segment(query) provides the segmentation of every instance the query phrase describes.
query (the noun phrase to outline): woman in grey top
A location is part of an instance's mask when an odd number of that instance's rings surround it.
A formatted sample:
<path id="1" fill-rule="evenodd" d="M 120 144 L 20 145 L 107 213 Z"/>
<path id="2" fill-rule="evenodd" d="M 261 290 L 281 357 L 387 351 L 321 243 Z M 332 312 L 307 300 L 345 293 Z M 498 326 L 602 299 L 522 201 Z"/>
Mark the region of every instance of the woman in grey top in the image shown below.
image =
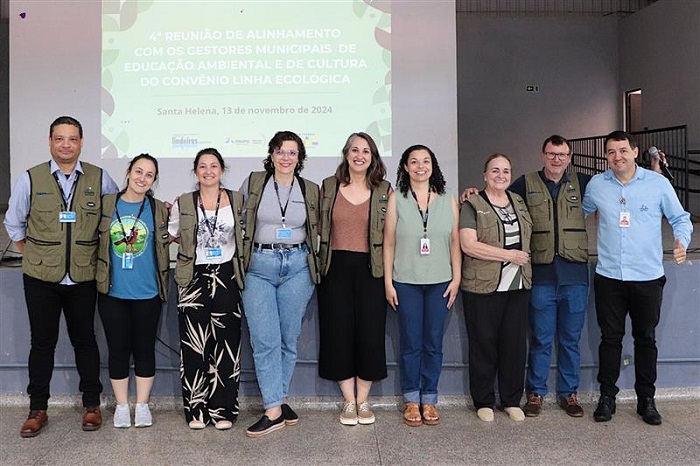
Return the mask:
<path id="1" fill-rule="evenodd" d="M 301 332 L 302 317 L 318 280 L 318 270 L 315 253 L 317 249 L 319 186 L 299 176 L 306 156 L 304 144 L 298 135 L 289 131 L 275 133 L 269 143 L 268 156 L 264 162 L 265 171 L 251 173 L 240 189 L 245 198 L 246 233 L 244 239 L 246 281 L 242 297 L 253 353 L 258 384 L 262 395 L 265 412 L 259 421 L 247 429 L 246 436 L 259 437 L 298 422 L 298 416 L 285 402 L 296 360 L 297 340 Z"/>
<path id="2" fill-rule="evenodd" d="M 410 426 L 439 424 L 439 414 L 435 407 L 438 398 L 437 389 L 442 363 L 442 345 L 445 318 L 457 295 L 460 282 L 461 256 L 458 234 L 458 206 L 455 197 L 445 192 L 445 182 L 433 152 L 425 145 L 410 146 L 403 154 L 397 172 L 397 190 L 389 198 L 384 231 L 384 275 L 386 299 L 394 310 L 398 311 L 400 331 L 400 349 L 401 387 L 405 404 L 404 423 Z"/>

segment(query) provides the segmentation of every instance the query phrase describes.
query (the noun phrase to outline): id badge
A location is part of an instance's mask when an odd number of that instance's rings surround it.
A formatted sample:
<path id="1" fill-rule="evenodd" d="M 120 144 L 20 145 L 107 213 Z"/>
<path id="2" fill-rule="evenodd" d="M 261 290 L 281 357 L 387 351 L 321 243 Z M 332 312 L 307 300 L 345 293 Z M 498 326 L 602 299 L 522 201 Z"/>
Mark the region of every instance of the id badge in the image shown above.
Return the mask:
<path id="1" fill-rule="evenodd" d="M 429 255 L 430 253 L 430 242 L 429 238 L 421 238 L 420 243 L 420 254 L 423 255 Z"/>
<path id="2" fill-rule="evenodd" d="M 290 239 L 292 238 L 292 230 L 288 228 L 277 228 L 276 231 L 276 238 L 277 240 Z"/>
<path id="3" fill-rule="evenodd" d="M 59 222 L 62 223 L 75 223 L 77 218 L 77 216 L 76 212 L 72 211 L 60 211 L 59 214 Z"/>
<path id="4" fill-rule="evenodd" d="M 620 212 L 619 226 L 623 228 L 629 228 L 631 223 L 631 213 L 627 211 L 622 211 L 624 212 Z"/>
<path id="5" fill-rule="evenodd" d="M 206 260 L 211 261 L 217 260 L 218 259 L 222 257 L 222 250 L 219 246 L 214 248 L 205 248 L 205 254 Z"/>
<path id="6" fill-rule="evenodd" d="M 125 252 L 122 256 L 122 269 L 133 269 L 134 263 L 134 257 L 133 253 L 127 252 Z"/>

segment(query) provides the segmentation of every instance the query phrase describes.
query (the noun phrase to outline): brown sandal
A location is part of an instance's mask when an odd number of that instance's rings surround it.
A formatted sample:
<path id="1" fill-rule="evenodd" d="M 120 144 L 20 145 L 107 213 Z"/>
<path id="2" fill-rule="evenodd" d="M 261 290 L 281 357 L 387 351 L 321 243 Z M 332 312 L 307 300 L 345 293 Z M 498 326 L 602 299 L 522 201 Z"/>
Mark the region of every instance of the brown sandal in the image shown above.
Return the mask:
<path id="1" fill-rule="evenodd" d="M 411 427 L 416 427 L 421 425 L 422 421 L 418 403 L 409 402 L 405 404 L 405 409 L 403 419 L 405 424 Z"/>
<path id="2" fill-rule="evenodd" d="M 424 424 L 432 426 L 438 425 L 440 420 L 439 412 L 436 410 L 435 405 L 430 404 L 426 404 L 422 406 L 422 419 Z"/>

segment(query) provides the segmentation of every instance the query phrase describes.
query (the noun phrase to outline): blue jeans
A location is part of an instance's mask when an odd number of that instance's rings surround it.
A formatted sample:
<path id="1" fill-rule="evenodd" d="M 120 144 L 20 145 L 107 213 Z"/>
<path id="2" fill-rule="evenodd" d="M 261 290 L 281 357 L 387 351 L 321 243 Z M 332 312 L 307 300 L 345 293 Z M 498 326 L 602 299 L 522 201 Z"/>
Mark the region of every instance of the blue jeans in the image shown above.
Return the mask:
<path id="1" fill-rule="evenodd" d="M 438 383 L 442 368 L 444 327 L 448 310 L 447 306 L 448 298 L 441 297 L 450 282 L 427 285 L 417 285 L 394 282 L 399 304 L 397 308 L 400 331 L 400 353 L 401 387 L 404 401 L 426 404 L 436 404 L 438 399 Z"/>
<path id="2" fill-rule="evenodd" d="M 588 285 L 533 285 L 531 290 L 530 309 L 530 342 L 528 366 L 526 381 L 527 392 L 545 396 L 548 392 L 547 381 L 549 373 L 555 334 L 557 337 L 557 380 L 556 391 L 558 396 L 564 397 L 577 392 L 580 378 L 580 357 L 579 342 L 586 315 L 588 292 Z"/>
<path id="3" fill-rule="evenodd" d="M 245 288 L 242 293 L 244 311 L 249 330 L 257 378 L 265 409 L 281 405 L 287 395 L 296 360 L 297 348 L 297 340 L 301 332 L 302 319 L 314 289 L 308 268 L 307 257 L 308 250 L 305 246 L 300 248 L 281 250 L 254 249 L 249 269 L 245 277 Z"/>

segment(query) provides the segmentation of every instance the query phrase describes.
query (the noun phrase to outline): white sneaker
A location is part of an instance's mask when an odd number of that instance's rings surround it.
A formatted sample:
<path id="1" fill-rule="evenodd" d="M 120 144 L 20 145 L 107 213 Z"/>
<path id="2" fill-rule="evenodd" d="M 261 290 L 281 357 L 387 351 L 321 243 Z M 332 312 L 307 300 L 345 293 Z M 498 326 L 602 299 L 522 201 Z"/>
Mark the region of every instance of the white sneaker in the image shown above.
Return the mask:
<path id="1" fill-rule="evenodd" d="M 134 423 L 135 427 L 147 427 L 152 426 L 152 416 L 149 408 L 148 403 L 137 403 L 135 410 L 135 421 Z"/>
<path id="2" fill-rule="evenodd" d="M 128 403 L 126 404 L 117 404 L 116 407 L 113 420 L 113 424 L 115 428 L 128 428 L 131 426 L 130 409 Z"/>
<path id="3" fill-rule="evenodd" d="M 355 401 L 345 401 L 340 416 L 340 420 L 341 424 L 346 425 L 358 425 L 358 419 L 356 403 Z"/>
<path id="4" fill-rule="evenodd" d="M 494 414 L 493 409 L 485 407 L 484 407 L 477 410 L 477 415 L 479 419 L 485 422 L 493 422 L 494 420 Z"/>
<path id="5" fill-rule="evenodd" d="M 523 411 L 520 407 L 507 407 L 503 409 L 509 416 L 511 420 L 518 421 L 522 421 L 525 419 L 525 415 Z"/>

